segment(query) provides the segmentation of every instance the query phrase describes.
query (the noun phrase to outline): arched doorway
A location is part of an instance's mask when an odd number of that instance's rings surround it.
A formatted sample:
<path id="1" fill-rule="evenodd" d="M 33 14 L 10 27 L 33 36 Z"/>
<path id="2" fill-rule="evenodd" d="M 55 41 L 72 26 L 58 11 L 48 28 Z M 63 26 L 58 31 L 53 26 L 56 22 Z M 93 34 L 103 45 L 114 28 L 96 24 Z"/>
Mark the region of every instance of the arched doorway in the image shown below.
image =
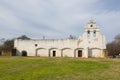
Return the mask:
<path id="1" fill-rule="evenodd" d="M 49 51 L 49 57 L 60 57 L 61 55 L 59 49 L 55 48 L 50 48 Z"/>
<path id="2" fill-rule="evenodd" d="M 28 51 L 24 50 L 20 53 L 22 53 L 22 56 L 27 56 L 27 52 Z"/>
<path id="3" fill-rule="evenodd" d="M 56 51 L 53 51 L 53 57 L 56 57 Z"/>
<path id="4" fill-rule="evenodd" d="M 78 50 L 78 57 L 82 57 L 82 50 Z"/>
<path id="5" fill-rule="evenodd" d="M 101 57 L 102 56 L 101 51 L 101 49 L 97 48 L 92 48 L 91 51 L 91 55 L 92 53 L 91 57 Z"/>
<path id="6" fill-rule="evenodd" d="M 64 57 L 74 57 L 74 51 L 72 49 L 68 48 L 63 48 L 62 51 L 61 55 L 62 54 L 61 56 Z"/>
<path id="7" fill-rule="evenodd" d="M 48 57 L 48 50 L 44 48 L 39 48 L 37 49 L 36 50 L 36 56 L 44 57 Z"/>
<path id="8" fill-rule="evenodd" d="M 77 48 L 76 50 L 75 48 L 74 57 L 83 57 L 84 56 L 83 52 L 84 54 L 83 49 L 84 48 Z"/>

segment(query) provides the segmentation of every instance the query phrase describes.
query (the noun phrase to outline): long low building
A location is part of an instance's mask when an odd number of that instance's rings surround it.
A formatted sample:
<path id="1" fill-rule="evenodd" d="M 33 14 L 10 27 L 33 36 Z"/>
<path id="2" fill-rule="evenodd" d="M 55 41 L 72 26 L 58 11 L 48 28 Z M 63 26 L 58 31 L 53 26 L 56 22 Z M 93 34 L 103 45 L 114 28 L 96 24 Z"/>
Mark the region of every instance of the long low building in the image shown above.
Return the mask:
<path id="1" fill-rule="evenodd" d="M 93 57 L 103 57 L 101 58 L 105 57 L 105 55 L 104 50 L 106 49 L 105 36 L 101 34 L 100 30 L 99 29 L 96 24 L 96 21 L 92 20 L 90 20 L 87 24 L 82 35 L 83 36 L 81 36 L 77 39 L 38 39 L 34 40 L 34 39 L 27 40 L 19 39 L 15 39 L 14 43 L 14 47 L 17 51 L 16 50 L 16 54 L 20 56 L 22 55 L 22 51 L 26 51 L 27 55 L 28 56 L 32 56 L 49 57 L 80 57 L 84 58 Z"/>

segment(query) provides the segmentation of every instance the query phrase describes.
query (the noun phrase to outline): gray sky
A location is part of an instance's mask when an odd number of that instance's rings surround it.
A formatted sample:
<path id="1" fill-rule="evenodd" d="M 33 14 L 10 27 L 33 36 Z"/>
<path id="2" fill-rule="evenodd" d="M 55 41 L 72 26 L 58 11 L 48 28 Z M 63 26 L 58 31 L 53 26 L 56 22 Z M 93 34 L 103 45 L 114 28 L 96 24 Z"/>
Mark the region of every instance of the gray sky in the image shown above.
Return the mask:
<path id="1" fill-rule="evenodd" d="M 96 20 L 97 24 L 101 30 L 102 34 L 103 34 L 106 36 L 107 42 L 110 41 L 112 41 L 115 36 L 120 33 L 120 4 L 119 6 L 120 0 L 0 0 L 0 38 L 7 38 L 5 39 L 17 37 L 22 35 L 26 35 L 31 38 L 42 38 L 42 36 L 45 36 L 47 38 L 66 38 L 71 34 L 77 37 L 78 37 L 82 34 L 87 22 L 92 18 Z"/>

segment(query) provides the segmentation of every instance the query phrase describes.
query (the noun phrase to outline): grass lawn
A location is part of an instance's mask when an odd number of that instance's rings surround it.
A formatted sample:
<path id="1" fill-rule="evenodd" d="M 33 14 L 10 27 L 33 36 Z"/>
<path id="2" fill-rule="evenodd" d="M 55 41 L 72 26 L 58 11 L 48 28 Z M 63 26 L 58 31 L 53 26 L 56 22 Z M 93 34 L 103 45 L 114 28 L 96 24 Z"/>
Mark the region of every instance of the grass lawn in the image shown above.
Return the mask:
<path id="1" fill-rule="evenodd" d="M 88 59 L 70 58 L 49 58 L 31 57 L 0 57 L 0 80 L 120 80 L 120 59 Z"/>

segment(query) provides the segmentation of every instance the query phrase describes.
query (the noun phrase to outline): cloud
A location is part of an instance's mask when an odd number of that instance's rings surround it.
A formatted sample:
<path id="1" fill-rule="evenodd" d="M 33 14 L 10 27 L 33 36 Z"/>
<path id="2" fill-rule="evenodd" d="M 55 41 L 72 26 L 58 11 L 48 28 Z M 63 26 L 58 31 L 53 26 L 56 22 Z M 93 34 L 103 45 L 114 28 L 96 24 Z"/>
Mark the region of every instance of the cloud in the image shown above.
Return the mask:
<path id="1" fill-rule="evenodd" d="M 120 20 L 119 15 L 120 13 L 119 8 L 120 6 L 115 5 L 112 0 L 109 2 L 103 0 L 59 0 L 18 0 L 1 0 L 0 3 L 0 24 L 1 28 L 0 31 L 1 37 L 10 38 L 19 36 L 24 34 L 29 36 L 33 38 L 38 37 L 46 36 L 48 38 L 65 38 L 69 36 L 71 34 L 78 36 L 77 37 L 82 34 L 84 27 L 89 19 L 92 17 L 96 19 L 98 24 L 99 27 L 100 25 L 101 30 L 107 37 L 108 41 L 112 40 L 112 37 L 113 39 L 115 35 L 119 33 L 119 26 L 120 26 L 119 22 Z M 109 3 L 111 4 L 111 7 L 109 7 Z M 113 33 L 110 32 L 113 31 Z"/>

